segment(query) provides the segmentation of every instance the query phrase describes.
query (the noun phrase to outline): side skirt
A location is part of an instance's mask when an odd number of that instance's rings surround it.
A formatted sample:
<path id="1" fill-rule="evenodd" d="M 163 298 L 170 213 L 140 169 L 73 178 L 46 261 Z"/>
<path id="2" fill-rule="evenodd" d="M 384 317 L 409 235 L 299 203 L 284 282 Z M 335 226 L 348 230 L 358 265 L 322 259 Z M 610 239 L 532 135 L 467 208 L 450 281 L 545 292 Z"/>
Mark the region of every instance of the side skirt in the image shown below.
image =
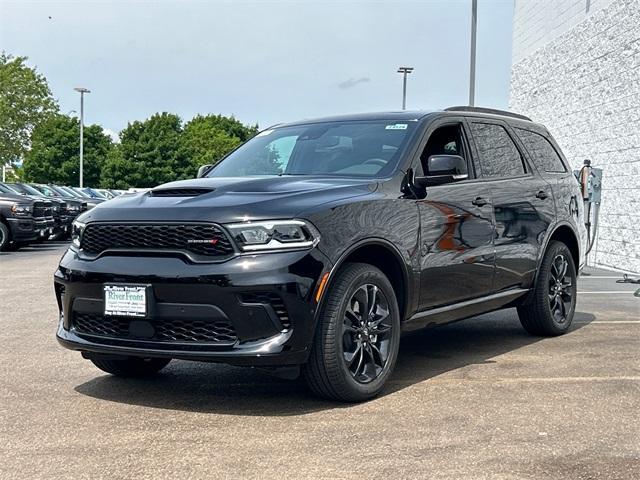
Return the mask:
<path id="1" fill-rule="evenodd" d="M 517 299 L 529 293 L 530 289 L 522 289 L 518 288 L 454 304 L 436 308 L 416 313 L 404 322 L 402 328 L 403 331 L 412 331 L 435 325 L 442 324 L 465 319 L 466 318 L 496 310 L 508 305 Z"/>

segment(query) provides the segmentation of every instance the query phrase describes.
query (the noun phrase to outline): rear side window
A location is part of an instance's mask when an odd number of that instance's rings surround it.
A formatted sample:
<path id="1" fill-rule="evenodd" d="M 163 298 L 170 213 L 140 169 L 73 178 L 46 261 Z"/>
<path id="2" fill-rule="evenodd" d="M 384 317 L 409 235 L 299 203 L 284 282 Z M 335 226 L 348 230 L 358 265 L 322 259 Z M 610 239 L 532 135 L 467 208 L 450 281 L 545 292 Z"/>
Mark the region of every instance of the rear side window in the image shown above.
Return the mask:
<path id="1" fill-rule="evenodd" d="M 566 169 L 562 161 L 554 147 L 544 136 L 528 130 L 516 128 L 518 136 L 520 137 L 530 155 L 533 162 L 538 170 L 550 173 L 565 173 Z"/>
<path id="2" fill-rule="evenodd" d="M 503 126 L 495 124 L 475 123 L 471 123 L 471 128 L 479 156 L 479 164 L 477 167 L 482 177 L 489 178 L 495 178 L 517 176 L 525 174 L 522 158 L 520 153 L 507 131 Z"/>

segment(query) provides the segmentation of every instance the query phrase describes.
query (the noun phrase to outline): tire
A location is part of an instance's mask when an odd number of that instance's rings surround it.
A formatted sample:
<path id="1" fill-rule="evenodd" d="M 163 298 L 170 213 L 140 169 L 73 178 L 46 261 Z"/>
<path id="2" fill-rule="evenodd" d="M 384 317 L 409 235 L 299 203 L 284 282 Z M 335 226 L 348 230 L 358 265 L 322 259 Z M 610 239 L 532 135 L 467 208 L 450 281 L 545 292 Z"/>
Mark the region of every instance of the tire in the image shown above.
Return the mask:
<path id="1" fill-rule="evenodd" d="M 11 239 L 10 231 L 6 225 L 0 221 L 0 251 L 5 251 L 9 250 Z"/>
<path id="2" fill-rule="evenodd" d="M 564 243 L 552 240 L 545 253 L 531 298 L 531 302 L 517 307 L 518 314 L 522 325 L 528 333 L 538 336 L 556 336 L 566 333 L 571 325 L 575 310 L 577 293 L 576 270 L 571 252 Z"/>
<path id="3" fill-rule="evenodd" d="M 315 394 L 328 399 L 349 402 L 358 402 L 368 400 L 379 394 L 394 369 L 398 353 L 400 337 L 400 314 L 394 290 L 386 276 L 377 268 L 369 264 L 351 263 L 341 269 L 331 287 L 326 293 L 325 303 L 320 316 L 308 363 L 303 367 L 303 374 L 308 385 Z M 368 312 L 373 310 L 373 315 L 366 315 L 367 322 L 362 323 L 361 311 Z M 366 310 L 372 302 L 375 308 Z"/>
<path id="4" fill-rule="evenodd" d="M 172 359 L 154 358 L 122 357 L 122 359 L 103 359 L 95 358 L 90 360 L 94 365 L 105 372 L 120 377 L 143 377 L 152 375 L 158 372 L 169 363 Z"/>

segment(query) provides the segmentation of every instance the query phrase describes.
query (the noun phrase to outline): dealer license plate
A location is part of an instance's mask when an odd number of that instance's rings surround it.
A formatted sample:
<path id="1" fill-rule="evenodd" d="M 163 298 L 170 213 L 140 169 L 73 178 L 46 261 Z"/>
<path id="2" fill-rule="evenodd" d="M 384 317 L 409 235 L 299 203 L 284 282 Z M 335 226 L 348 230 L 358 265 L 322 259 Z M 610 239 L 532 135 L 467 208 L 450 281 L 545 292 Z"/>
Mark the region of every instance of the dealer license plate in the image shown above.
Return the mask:
<path id="1" fill-rule="evenodd" d="M 134 317 L 146 317 L 147 313 L 147 287 L 143 285 L 104 285 L 104 315 Z"/>

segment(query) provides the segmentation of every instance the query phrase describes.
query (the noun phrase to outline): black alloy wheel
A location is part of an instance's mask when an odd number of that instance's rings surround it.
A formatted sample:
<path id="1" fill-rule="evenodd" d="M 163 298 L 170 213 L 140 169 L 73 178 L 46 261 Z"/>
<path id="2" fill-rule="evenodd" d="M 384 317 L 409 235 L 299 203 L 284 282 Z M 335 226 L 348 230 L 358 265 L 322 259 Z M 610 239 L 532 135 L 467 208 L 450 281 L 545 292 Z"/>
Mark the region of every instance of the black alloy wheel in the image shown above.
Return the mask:
<path id="1" fill-rule="evenodd" d="M 569 264 L 563 253 L 556 255 L 551 264 L 549 279 L 549 290 L 548 295 L 550 312 L 556 322 L 561 324 L 566 322 L 568 313 L 570 312 L 573 301 L 573 294 L 572 290 L 573 284 L 571 276 L 569 274 Z"/>
<path id="2" fill-rule="evenodd" d="M 394 289 L 385 274 L 373 265 L 361 263 L 349 263 L 341 268 L 326 290 L 309 359 L 303 370 L 306 381 L 313 392 L 326 398 L 342 401 L 355 402 L 367 400 L 380 393 L 394 368 L 398 353 L 400 337 L 400 313 Z"/>
<path id="3" fill-rule="evenodd" d="M 375 284 L 364 284 L 354 292 L 346 307 L 343 323 L 343 358 L 345 366 L 355 380 L 361 383 L 369 383 L 379 376 L 384 369 L 389 358 L 393 324 L 391 320 L 388 301 L 384 294 Z"/>
<path id="4" fill-rule="evenodd" d="M 537 278 L 533 289 L 527 300 L 516 308 L 521 322 L 526 331 L 534 335 L 543 336 L 554 336 L 566 333 L 571 325 L 575 310 L 577 293 L 576 270 L 571 252 L 564 243 L 557 241 L 552 241 L 548 246 L 539 269 Z"/>

